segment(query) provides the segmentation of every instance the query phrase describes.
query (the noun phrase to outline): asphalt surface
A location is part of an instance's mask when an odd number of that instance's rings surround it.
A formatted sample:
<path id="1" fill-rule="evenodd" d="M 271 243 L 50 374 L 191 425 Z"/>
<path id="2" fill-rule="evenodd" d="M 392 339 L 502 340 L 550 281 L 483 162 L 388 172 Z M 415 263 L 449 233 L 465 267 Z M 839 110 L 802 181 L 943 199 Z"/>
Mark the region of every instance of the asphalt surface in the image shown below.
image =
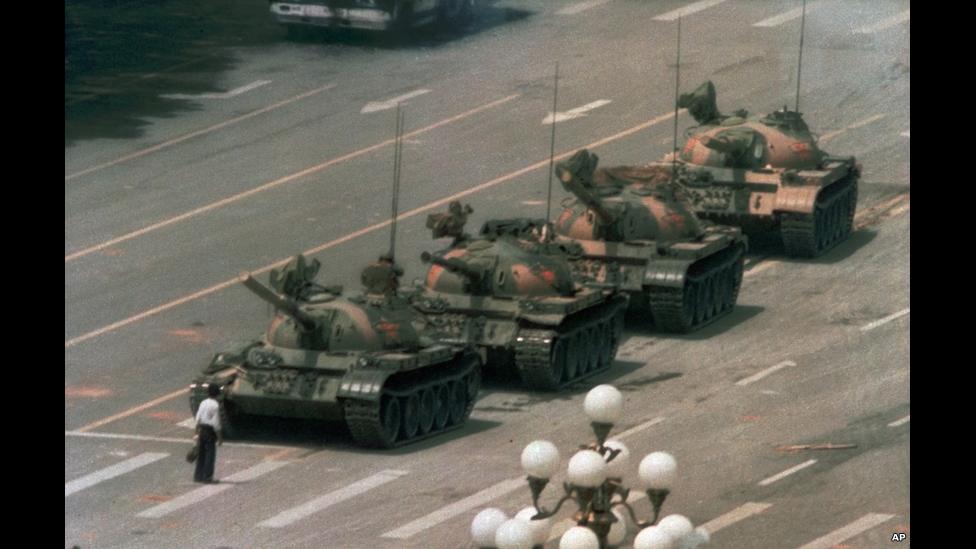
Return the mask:
<path id="1" fill-rule="evenodd" d="M 610 382 L 626 393 L 626 419 L 615 432 L 664 418 L 625 439 L 633 454 L 631 469 L 648 451 L 665 450 L 677 456 L 681 477 L 663 508 L 702 525 L 751 503 L 757 511 L 712 533 L 711 547 L 767 548 L 800 547 L 865 518 L 852 536 L 822 542 L 856 548 L 888 546 L 894 532 L 909 532 L 909 432 L 909 418 L 910 55 L 908 22 L 878 25 L 910 9 L 908 2 L 811 2 L 807 13 L 800 110 L 832 154 L 854 154 L 863 165 L 856 233 L 824 257 L 810 261 L 787 260 L 771 245 L 753 250 L 736 312 L 698 333 L 674 338 L 632 329 L 611 370 L 560 395 L 534 394 L 497 379 L 485 387 L 467 425 L 459 431 L 391 452 L 362 451 L 341 431 L 301 422 L 268 422 L 218 451 L 219 493 L 200 492 L 183 457 L 192 436 L 185 387 L 215 352 L 262 332 L 269 308 L 233 281 L 239 271 L 257 272 L 308 249 L 324 263 L 321 279 L 357 290 L 359 269 L 387 247 L 395 109 L 371 111 L 366 105 L 417 92 L 404 102 L 406 126 L 396 253 L 408 280 L 422 276 L 420 251 L 440 248 L 423 225 L 427 213 L 444 209 L 450 196 L 472 203 L 472 228 L 492 216 L 544 216 L 553 70 L 558 61 L 560 113 L 604 99 L 611 102 L 556 125 L 556 154 L 591 145 L 604 165 L 647 162 L 671 149 L 675 23 L 653 19 L 690 2 L 605 2 L 498 2 L 465 30 L 431 32 L 406 43 L 353 33 L 287 39 L 261 6 L 186 8 L 86 2 L 66 4 L 65 301 L 65 546 L 98 547 L 468 547 L 470 521 L 479 509 L 496 505 L 512 515 L 530 502 L 528 487 L 505 482 L 522 476 L 518 453 L 535 438 L 552 440 L 567 460 L 576 445 L 590 441 L 581 401 L 590 387 Z M 794 102 L 799 17 L 769 28 L 753 25 L 799 6 L 791 1 L 726 2 L 682 17 L 681 83 L 685 92 L 707 79 L 715 81 L 721 110 L 769 111 Z M 323 495 L 334 504 L 301 519 L 288 512 Z M 784 451 L 780 446 L 826 443 L 854 448 Z M 748 384 L 749 377 L 786 361 L 793 363 Z M 129 463 L 134 468 L 111 478 L 99 472 Z M 92 15 L 117 9 L 117 27 Z M 816 461 L 778 480 L 760 483 L 810 460 Z M 565 194 L 556 184 L 554 211 Z M 678 131 L 694 123 L 682 113 Z M 558 481 L 544 497 L 553 502 Z"/>

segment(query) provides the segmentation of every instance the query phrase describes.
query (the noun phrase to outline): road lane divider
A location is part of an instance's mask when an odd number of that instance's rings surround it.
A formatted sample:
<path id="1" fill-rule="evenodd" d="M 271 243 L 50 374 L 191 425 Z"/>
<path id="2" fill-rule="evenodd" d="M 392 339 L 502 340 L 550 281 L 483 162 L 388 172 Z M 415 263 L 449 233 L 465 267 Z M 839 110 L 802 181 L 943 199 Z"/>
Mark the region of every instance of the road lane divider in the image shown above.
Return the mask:
<path id="1" fill-rule="evenodd" d="M 676 20 L 680 17 L 685 17 L 692 14 L 725 2 L 725 0 L 702 0 L 700 1 L 691 3 L 681 8 L 656 16 L 653 19 L 657 21 L 672 21 Z"/>
<path id="2" fill-rule="evenodd" d="M 265 461 L 252 467 L 221 479 L 219 484 L 203 486 L 170 500 L 138 513 L 136 517 L 147 518 L 159 518 L 184 508 L 203 501 L 232 487 L 234 483 L 243 483 L 252 481 L 264 475 L 280 468 L 289 463 L 282 461 Z"/>
<path id="3" fill-rule="evenodd" d="M 114 439 L 122 440 L 190 444 L 196 442 L 191 438 L 160 437 L 119 433 L 87 432 L 71 431 L 65 430 L 65 437 L 93 438 Z M 292 451 L 298 449 L 294 447 L 279 445 L 259 443 L 229 442 L 225 442 L 224 445 L 234 447 L 256 448 L 273 449 L 277 450 L 282 449 Z"/>
<path id="4" fill-rule="evenodd" d="M 758 483 L 759 486 L 767 486 L 775 482 L 817 463 L 817 459 L 811 459 L 763 480 Z"/>
<path id="5" fill-rule="evenodd" d="M 174 224 L 220 208 L 317 172 L 337 164 L 348 161 L 393 144 L 395 139 L 391 138 L 372 145 L 343 155 L 228 197 L 216 201 L 176 216 L 160 221 L 139 229 L 69 254 L 65 256 L 65 263 Z M 440 127 L 463 119 L 517 98 L 521 94 L 513 94 L 447 118 L 405 134 L 401 138 L 406 139 L 426 133 Z"/>
<path id="6" fill-rule="evenodd" d="M 555 13 L 558 15 L 574 15 L 590 9 L 596 7 L 609 3 L 612 0 L 589 0 L 581 2 L 562 8 Z"/>
<path id="7" fill-rule="evenodd" d="M 760 380 L 775 372 L 787 367 L 794 367 L 798 364 L 791 360 L 785 360 L 775 365 L 765 369 L 753 375 L 736 382 L 736 386 L 744 386 Z"/>
<path id="8" fill-rule="evenodd" d="M 164 142 L 135 152 L 124 156 L 65 176 L 65 182 L 69 180 L 152 153 L 182 142 L 223 128 L 228 126 L 312 96 L 335 87 L 337 84 L 328 84 L 245 114 L 184 135 L 179 136 Z"/>
<path id="9" fill-rule="evenodd" d="M 856 521 L 802 546 L 798 549 L 829 549 L 861 533 L 877 526 L 893 518 L 896 515 L 888 514 L 869 513 Z"/>
<path id="10" fill-rule="evenodd" d="M 906 308 L 897 312 L 877 320 L 861 327 L 859 331 L 866 332 L 875 329 L 887 323 L 897 319 L 910 313 L 910 308 Z"/>
<path id="11" fill-rule="evenodd" d="M 362 494 L 384 484 L 388 483 L 408 474 L 408 471 L 396 470 L 385 470 L 376 474 L 358 481 L 338 490 L 331 492 L 288 510 L 282 512 L 262 522 L 257 526 L 269 528 L 281 528 L 347 500 Z"/>
<path id="12" fill-rule="evenodd" d="M 65 483 L 65 498 L 73 494 L 102 482 L 125 474 L 169 456 L 171 454 L 165 453 L 147 452 L 79 478 Z"/>
<path id="13" fill-rule="evenodd" d="M 803 15 L 804 6 L 800 6 L 758 22 L 752 25 L 755 27 L 764 27 L 766 28 L 778 26 L 789 21 L 799 18 Z M 806 12 L 809 14 L 818 2 L 810 2 L 806 4 Z"/>
<path id="14" fill-rule="evenodd" d="M 887 426 L 890 428 L 894 428 L 902 425 L 909 422 L 910 420 L 910 415 L 906 415 L 906 416 L 890 423 L 889 422 Z"/>

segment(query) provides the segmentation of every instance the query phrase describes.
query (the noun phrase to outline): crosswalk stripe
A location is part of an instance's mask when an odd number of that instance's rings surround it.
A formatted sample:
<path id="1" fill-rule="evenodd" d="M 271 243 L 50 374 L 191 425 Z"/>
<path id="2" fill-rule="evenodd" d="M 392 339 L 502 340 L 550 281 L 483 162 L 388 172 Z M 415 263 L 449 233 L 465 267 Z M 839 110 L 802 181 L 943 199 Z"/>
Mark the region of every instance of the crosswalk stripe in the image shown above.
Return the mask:
<path id="1" fill-rule="evenodd" d="M 363 479 L 338 490 L 331 492 L 288 510 L 282 512 L 275 516 L 260 523 L 262 527 L 278 528 L 286 526 L 292 523 L 356 496 L 408 474 L 408 471 L 394 470 L 385 470 Z"/>
<path id="2" fill-rule="evenodd" d="M 267 473 L 276 470 L 289 462 L 267 461 L 222 479 L 220 484 L 212 485 L 206 485 L 168 501 L 141 512 L 136 516 L 144 518 L 159 518 L 182 508 L 195 504 L 224 491 L 232 487 L 234 483 L 249 482 Z"/>
<path id="3" fill-rule="evenodd" d="M 524 477 L 519 477 L 500 482 L 473 495 L 446 506 L 423 517 L 381 535 L 385 538 L 405 539 L 467 511 L 520 488 L 528 488 Z"/>
<path id="4" fill-rule="evenodd" d="M 149 464 L 169 456 L 171 454 L 165 453 L 159 453 L 147 452 L 127 460 L 105 468 L 69 482 L 65 483 L 65 497 L 109 479 L 122 475 Z"/>
<path id="5" fill-rule="evenodd" d="M 798 549 L 828 549 L 867 530 L 883 523 L 894 517 L 895 515 L 870 513 L 862 517 L 856 521 L 813 541 L 802 546 Z"/>

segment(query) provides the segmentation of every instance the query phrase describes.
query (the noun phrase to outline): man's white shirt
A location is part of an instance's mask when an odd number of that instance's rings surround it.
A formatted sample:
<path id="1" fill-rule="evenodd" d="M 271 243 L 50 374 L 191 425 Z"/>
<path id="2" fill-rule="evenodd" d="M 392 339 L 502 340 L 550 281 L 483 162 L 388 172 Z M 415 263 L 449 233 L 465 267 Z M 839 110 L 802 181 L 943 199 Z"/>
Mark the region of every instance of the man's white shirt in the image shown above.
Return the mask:
<path id="1" fill-rule="evenodd" d="M 198 425 L 209 425 L 219 432 L 220 428 L 219 403 L 212 398 L 207 398 L 199 406 L 195 419 Z"/>

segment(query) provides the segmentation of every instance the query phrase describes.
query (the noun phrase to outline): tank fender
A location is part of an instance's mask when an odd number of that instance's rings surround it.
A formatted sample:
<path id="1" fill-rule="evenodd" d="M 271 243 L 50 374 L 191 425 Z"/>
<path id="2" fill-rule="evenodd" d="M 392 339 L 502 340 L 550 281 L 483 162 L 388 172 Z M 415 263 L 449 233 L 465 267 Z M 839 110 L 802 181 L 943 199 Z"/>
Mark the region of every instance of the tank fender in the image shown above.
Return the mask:
<path id="1" fill-rule="evenodd" d="M 782 212 L 809 213 L 813 211 L 816 199 L 821 187 L 819 186 L 804 185 L 795 187 L 782 187 L 776 195 L 776 203 L 774 207 L 774 212 Z"/>
<path id="2" fill-rule="evenodd" d="M 393 372 L 388 370 L 374 369 L 358 369 L 348 372 L 342 379 L 337 392 L 336 397 L 341 398 L 353 398 L 361 400 L 373 401 L 377 401 L 380 397 L 383 386 L 387 379 Z"/>
<path id="3" fill-rule="evenodd" d="M 649 264 L 644 273 L 644 286 L 650 286 L 680 288 L 684 286 L 687 271 L 692 262 L 687 260 L 673 259 L 662 259 Z"/>

